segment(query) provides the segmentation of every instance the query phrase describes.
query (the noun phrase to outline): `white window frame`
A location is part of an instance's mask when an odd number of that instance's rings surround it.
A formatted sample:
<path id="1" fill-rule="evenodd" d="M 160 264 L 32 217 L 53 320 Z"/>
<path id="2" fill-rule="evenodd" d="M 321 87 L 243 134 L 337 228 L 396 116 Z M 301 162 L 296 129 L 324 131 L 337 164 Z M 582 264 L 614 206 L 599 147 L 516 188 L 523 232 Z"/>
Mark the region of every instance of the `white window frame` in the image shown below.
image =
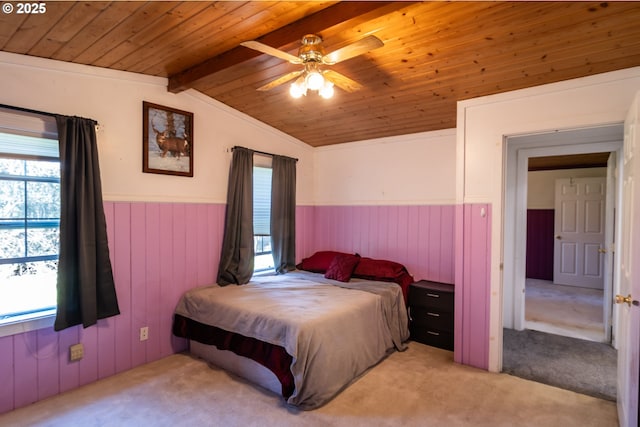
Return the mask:
<path id="1" fill-rule="evenodd" d="M 0 133 L 13 134 L 58 140 L 57 131 L 57 126 L 54 117 L 4 108 L 0 107 Z M 0 337 L 8 336 L 40 329 L 49 328 L 53 326 L 55 321 L 56 309 L 48 309 L 23 315 L 11 317 L 0 322 Z"/>

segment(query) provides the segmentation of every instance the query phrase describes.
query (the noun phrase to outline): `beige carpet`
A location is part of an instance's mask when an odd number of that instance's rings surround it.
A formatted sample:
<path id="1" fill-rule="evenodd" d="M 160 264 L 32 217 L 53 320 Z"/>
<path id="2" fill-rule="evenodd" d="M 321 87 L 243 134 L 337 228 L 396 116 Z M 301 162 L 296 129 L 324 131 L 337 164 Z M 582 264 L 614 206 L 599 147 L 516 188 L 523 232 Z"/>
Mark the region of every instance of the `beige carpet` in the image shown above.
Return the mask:
<path id="1" fill-rule="evenodd" d="M 298 411 L 285 405 L 280 397 L 251 385 L 218 369 L 211 369 L 202 361 L 185 354 L 178 354 L 0 416 L 0 426 L 313 426 L 485 426 L 604 427 L 617 425 L 615 403 L 502 374 L 495 374 L 453 363 L 451 352 L 412 342 L 406 352 L 393 354 L 367 373 L 323 407 L 313 411 Z"/>
<path id="2" fill-rule="evenodd" d="M 526 283 L 526 297 L 525 310 L 526 328 L 539 331 L 599 342 L 605 341 L 603 318 L 603 290 L 560 285 L 549 281 L 527 278 Z"/>

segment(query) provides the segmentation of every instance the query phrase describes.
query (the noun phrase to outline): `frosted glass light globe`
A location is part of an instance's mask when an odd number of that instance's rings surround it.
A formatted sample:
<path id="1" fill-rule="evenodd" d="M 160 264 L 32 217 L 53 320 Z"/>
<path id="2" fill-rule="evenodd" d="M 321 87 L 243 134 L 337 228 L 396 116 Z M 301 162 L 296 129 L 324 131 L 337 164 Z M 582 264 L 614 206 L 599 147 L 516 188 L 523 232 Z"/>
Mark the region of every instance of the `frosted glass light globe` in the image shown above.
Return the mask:
<path id="1" fill-rule="evenodd" d="M 289 92 L 290 92 L 290 96 L 297 99 L 306 94 L 306 88 L 302 85 L 297 82 L 293 82 L 295 83 L 291 84 Z"/>
<path id="2" fill-rule="evenodd" d="M 321 89 L 324 85 L 324 79 L 322 75 L 318 72 L 316 71 L 312 71 L 307 74 L 307 75 L 305 79 L 306 84 L 309 89 L 313 90 L 317 90 Z"/>
<path id="3" fill-rule="evenodd" d="M 331 99 L 334 94 L 334 88 L 332 83 L 327 82 L 320 90 L 319 93 L 324 99 Z"/>

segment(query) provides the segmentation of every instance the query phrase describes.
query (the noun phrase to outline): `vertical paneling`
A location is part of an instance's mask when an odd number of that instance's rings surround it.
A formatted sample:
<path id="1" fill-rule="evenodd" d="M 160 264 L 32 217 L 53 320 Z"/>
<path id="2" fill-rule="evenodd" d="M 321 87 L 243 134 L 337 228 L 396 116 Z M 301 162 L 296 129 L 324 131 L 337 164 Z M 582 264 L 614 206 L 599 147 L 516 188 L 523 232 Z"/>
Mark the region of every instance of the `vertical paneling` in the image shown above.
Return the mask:
<path id="1" fill-rule="evenodd" d="M 37 369 L 37 333 L 35 330 L 14 336 L 13 346 L 14 383 L 14 402 L 17 407 L 24 406 L 37 401 L 38 370 Z"/>
<path id="2" fill-rule="evenodd" d="M 116 359 L 116 371 L 121 372 L 131 368 L 131 341 L 130 343 L 132 310 L 131 297 L 131 223 L 130 215 L 131 203 L 115 203 L 113 224 L 114 240 L 110 243 L 115 254 L 112 264 L 120 313 L 115 319 L 116 336 L 120 338 L 115 341 Z"/>
<path id="3" fill-rule="evenodd" d="M 38 390 L 37 399 L 40 400 L 54 395 L 59 393 L 59 370 L 57 369 L 58 353 L 58 345 L 57 334 L 51 329 L 43 329 L 37 331 L 37 346 L 36 355 L 38 363 L 37 373 L 38 379 Z"/>
<path id="4" fill-rule="evenodd" d="M 145 264 L 146 300 L 147 314 L 145 326 L 148 326 L 150 333 L 148 339 L 145 343 L 147 359 L 154 359 L 160 352 L 160 338 L 159 334 L 160 328 L 161 305 L 160 284 L 160 272 L 159 268 L 160 262 L 160 247 L 159 247 L 161 227 L 160 226 L 160 205 L 157 203 L 147 203 L 145 215 L 145 243 L 146 255 Z"/>
<path id="5" fill-rule="evenodd" d="M 488 370 L 490 273 L 490 261 L 491 247 L 490 242 L 491 232 L 490 228 L 491 216 L 490 206 L 486 204 L 463 205 L 459 218 L 462 238 L 456 241 L 456 252 L 460 257 L 460 262 L 457 267 L 456 276 L 456 351 L 455 358 L 457 362 Z"/>
<path id="6" fill-rule="evenodd" d="M 0 337 L 0 384 L 3 384 L 0 388 L 0 413 L 6 412 L 14 408 L 14 363 L 13 365 L 14 356 L 13 352 L 14 348 L 13 344 L 14 336 Z"/>
<path id="7" fill-rule="evenodd" d="M 318 250 L 335 250 L 358 253 L 368 257 L 389 259 L 404 264 L 416 280 L 427 279 L 447 283 L 454 283 L 454 231 L 455 219 L 453 206 L 420 206 L 319 206 L 315 208 L 313 232 L 315 243 L 311 250 L 306 250 L 304 257 Z"/>
<path id="8" fill-rule="evenodd" d="M 111 258 L 121 314 L 112 318 L 100 320 L 97 325 L 84 329 L 80 325 L 60 332 L 45 330 L 24 333 L 0 339 L 0 413 L 26 405 L 44 397 L 50 396 L 186 349 L 186 341 L 172 336 L 171 327 L 173 311 L 180 295 L 191 287 L 213 283 L 217 275 L 225 213 L 225 205 L 209 204 L 105 202 L 105 212 Z M 405 264 L 416 279 L 427 279 L 454 283 L 454 206 L 297 206 L 297 261 L 320 249 L 333 249 L 360 253 L 364 256 L 391 259 Z M 68 362 L 68 347 L 81 342 L 85 347 L 85 357 L 79 362 Z M 139 328 L 143 326 L 149 326 L 149 340 L 139 342 Z"/>
<path id="9" fill-rule="evenodd" d="M 139 332 L 140 328 L 146 326 L 147 318 L 146 279 L 146 204 L 138 203 L 131 205 L 130 216 L 131 255 L 130 253 L 131 265 L 131 318 L 130 329 L 131 358 L 132 368 L 145 363 L 146 357 L 146 342 L 141 342 L 139 338 Z"/>
<path id="10" fill-rule="evenodd" d="M 454 237 L 456 232 L 455 227 L 455 212 L 453 207 L 449 206 L 440 208 L 442 215 L 441 228 L 443 235 L 441 235 L 440 243 L 440 282 L 449 283 L 455 283 L 455 241 Z"/>
<path id="11" fill-rule="evenodd" d="M 296 261 L 299 261 L 303 258 L 312 254 L 314 249 L 315 241 L 314 223 L 315 219 L 315 206 L 296 206 Z"/>
<path id="12" fill-rule="evenodd" d="M 186 349 L 182 340 L 174 337 L 170 334 L 172 313 L 176 303 L 184 289 L 188 289 L 189 285 L 185 286 L 189 277 L 187 265 L 187 249 L 188 245 L 187 234 L 186 213 L 188 209 L 188 205 L 177 203 L 171 204 L 173 212 L 172 219 L 173 238 L 171 243 L 172 255 L 166 262 L 172 263 L 173 279 L 171 286 L 167 289 L 165 301 L 168 303 L 165 314 L 166 326 L 163 330 L 169 333 L 171 346 L 169 354 Z"/>
<path id="13" fill-rule="evenodd" d="M 196 216 L 195 223 L 203 227 L 202 229 L 196 230 L 196 266 L 197 264 L 195 283 L 212 283 L 209 272 L 213 257 L 209 250 L 210 232 L 210 225 L 208 219 L 208 209 L 207 205 L 196 205 Z"/>
<path id="14" fill-rule="evenodd" d="M 106 202 L 104 206 L 112 265 L 121 315 L 102 320 L 87 329 L 77 326 L 58 332 L 48 329 L 28 332 L 0 338 L 0 413 L 14 409 L 134 367 L 186 349 L 186 341 L 172 337 L 171 326 L 173 311 L 180 295 L 191 287 L 209 284 L 215 281 L 219 259 L 224 218 L 224 205 L 213 204 L 201 205 L 193 204 Z M 68 362 L 68 346 L 82 342 L 85 350 L 84 358 L 77 362 Z M 143 326 L 149 326 L 149 340 L 139 342 L 139 328 Z M 303 226 L 303 230 L 310 227 L 313 221 L 313 212 L 310 208 L 306 213 L 309 219 Z"/>
<path id="15" fill-rule="evenodd" d="M 115 332 L 116 318 L 100 319 L 97 324 L 98 332 L 98 346 L 99 350 L 98 361 L 98 378 L 106 378 L 116 373 L 116 350 L 113 344 L 116 339 Z M 104 203 L 105 219 L 107 223 L 107 236 L 108 242 L 113 242 L 115 231 L 112 226 L 113 216 L 113 203 Z M 112 261 L 114 255 L 113 248 L 113 244 L 109 244 L 110 258 Z M 72 343 L 66 346 L 60 348 L 66 350 Z"/>
<path id="16" fill-rule="evenodd" d="M 84 358 L 78 363 L 80 372 L 79 373 L 79 384 L 82 385 L 88 384 L 97 380 L 98 378 L 98 361 L 100 350 L 98 347 L 97 326 L 87 328 L 79 329 L 79 342 L 83 343 L 84 347 Z"/>
<path id="17" fill-rule="evenodd" d="M 58 353 L 59 376 L 60 386 L 60 392 L 63 392 L 74 389 L 80 385 L 79 378 L 79 367 L 77 362 L 70 362 L 68 356 L 68 349 L 70 346 L 79 342 L 78 325 L 58 332 L 58 344 L 59 348 Z"/>
<path id="18" fill-rule="evenodd" d="M 170 310 L 171 304 L 170 298 L 172 294 L 171 289 L 174 284 L 173 262 L 172 261 L 173 251 L 172 244 L 174 232 L 173 229 L 173 208 L 171 204 L 163 205 L 160 215 L 161 230 L 159 234 L 160 242 L 160 250 L 159 254 L 160 260 L 160 295 L 162 307 L 162 314 L 160 320 L 160 348 L 160 355 L 163 357 L 171 354 L 171 336 L 170 332 L 171 324 L 171 314 L 167 312 Z"/>

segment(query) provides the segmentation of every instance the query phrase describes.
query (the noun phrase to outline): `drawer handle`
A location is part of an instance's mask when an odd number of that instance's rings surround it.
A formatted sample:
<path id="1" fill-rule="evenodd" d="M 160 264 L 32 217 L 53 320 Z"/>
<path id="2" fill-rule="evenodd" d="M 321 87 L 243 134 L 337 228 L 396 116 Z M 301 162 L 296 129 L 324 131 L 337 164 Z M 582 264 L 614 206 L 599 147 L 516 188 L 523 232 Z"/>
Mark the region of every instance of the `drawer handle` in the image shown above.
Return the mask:
<path id="1" fill-rule="evenodd" d="M 427 296 L 435 298 L 439 298 L 441 296 L 437 294 L 427 293 Z"/>
<path id="2" fill-rule="evenodd" d="M 429 316 L 436 317 L 440 317 L 440 314 L 437 313 L 427 312 L 428 317 Z"/>
<path id="3" fill-rule="evenodd" d="M 432 331 L 427 331 L 427 333 L 431 335 L 438 336 L 440 335 L 440 333 Z"/>
<path id="4" fill-rule="evenodd" d="M 411 307 L 409 306 L 407 310 L 408 310 L 408 317 L 409 321 L 413 321 L 413 319 L 411 315 Z"/>

